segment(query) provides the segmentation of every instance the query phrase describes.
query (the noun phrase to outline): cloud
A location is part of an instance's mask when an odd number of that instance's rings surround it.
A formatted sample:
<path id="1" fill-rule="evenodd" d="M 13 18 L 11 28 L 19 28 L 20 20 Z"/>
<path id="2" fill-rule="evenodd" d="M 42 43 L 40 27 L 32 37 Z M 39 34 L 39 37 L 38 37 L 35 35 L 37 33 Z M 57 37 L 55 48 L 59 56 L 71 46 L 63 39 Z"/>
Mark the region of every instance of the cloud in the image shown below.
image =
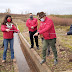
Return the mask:
<path id="1" fill-rule="evenodd" d="M 44 11 L 49 13 L 47 14 L 72 14 L 72 10 L 71 12 L 72 8 L 72 0 L 4 0 L 0 1 L 0 12 L 6 12 L 4 11 L 8 8 L 10 8 L 12 13 L 21 13 L 23 10 L 23 12 L 27 11 L 36 13 L 37 12 Z M 62 13 L 63 10 L 64 13 Z M 65 11 L 64 12 L 64 10 L 65 10 Z"/>

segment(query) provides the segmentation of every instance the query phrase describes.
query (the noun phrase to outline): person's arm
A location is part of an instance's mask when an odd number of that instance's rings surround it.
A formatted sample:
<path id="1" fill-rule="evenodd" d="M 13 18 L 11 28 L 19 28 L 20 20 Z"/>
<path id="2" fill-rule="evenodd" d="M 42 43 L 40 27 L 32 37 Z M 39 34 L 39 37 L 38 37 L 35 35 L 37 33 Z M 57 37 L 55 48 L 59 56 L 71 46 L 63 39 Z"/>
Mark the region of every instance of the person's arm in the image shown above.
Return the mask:
<path id="1" fill-rule="evenodd" d="M 48 23 L 47 23 L 45 28 L 41 30 L 40 29 L 38 30 L 39 34 L 41 34 L 49 30 L 53 25 L 53 21 L 51 20 L 50 19 Z"/>
<path id="2" fill-rule="evenodd" d="M 4 25 L 1 25 L 1 31 L 4 32 L 6 31 L 6 29 Z"/>
<path id="3" fill-rule="evenodd" d="M 1 25 L 1 31 L 4 32 L 9 32 L 10 30 L 11 29 L 6 29 L 4 25 Z"/>
<path id="4" fill-rule="evenodd" d="M 28 28 L 32 28 L 31 27 L 28 22 L 28 21 L 27 19 L 26 25 Z"/>
<path id="5" fill-rule="evenodd" d="M 38 36 L 41 29 L 41 25 L 38 30 L 34 35 L 34 36 Z"/>
<path id="6" fill-rule="evenodd" d="M 14 32 L 19 33 L 20 31 L 13 25 Z"/>
<path id="7" fill-rule="evenodd" d="M 67 35 L 72 35 L 72 31 L 68 31 L 70 32 L 67 32 Z"/>

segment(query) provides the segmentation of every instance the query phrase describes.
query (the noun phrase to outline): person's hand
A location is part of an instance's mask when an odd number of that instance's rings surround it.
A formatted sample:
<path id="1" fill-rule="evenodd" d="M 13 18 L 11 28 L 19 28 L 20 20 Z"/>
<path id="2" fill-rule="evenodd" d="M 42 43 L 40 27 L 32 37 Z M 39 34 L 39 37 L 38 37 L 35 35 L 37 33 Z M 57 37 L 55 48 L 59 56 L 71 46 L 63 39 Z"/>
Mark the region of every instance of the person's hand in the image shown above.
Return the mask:
<path id="1" fill-rule="evenodd" d="M 31 26 L 31 29 L 34 29 L 34 26 Z"/>
<path id="2" fill-rule="evenodd" d="M 11 29 L 6 29 L 7 32 L 11 31 L 9 30 Z"/>
<path id="3" fill-rule="evenodd" d="M 17 32 L 20 33 L 20 31 Z"/>
<path id="4" fill-rule="evenodd" d="M 34 36 L 38 36 L 38 32 L 34 34 Z"/>

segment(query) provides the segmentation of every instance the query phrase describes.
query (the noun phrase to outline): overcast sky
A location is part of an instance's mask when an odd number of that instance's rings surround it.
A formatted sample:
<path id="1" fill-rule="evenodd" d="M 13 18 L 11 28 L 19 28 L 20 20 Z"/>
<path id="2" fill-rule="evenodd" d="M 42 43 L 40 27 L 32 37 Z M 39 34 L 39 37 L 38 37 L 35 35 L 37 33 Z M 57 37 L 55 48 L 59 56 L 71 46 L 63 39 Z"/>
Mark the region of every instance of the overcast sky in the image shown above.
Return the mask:
<path id="1" fill-rule="evenodd" d="M 42 11 L 43 11 L 49 14 L 72 14 L 72 0 L 0 0 L 0 12 L 5 12 L 6 10 L 6 9 L 10 8 L 11 9 L 11 13 L 21 13 L 21 12 L 25 13 L 25 11 L 32 12 L 32 13 L 36 13 Z"/>

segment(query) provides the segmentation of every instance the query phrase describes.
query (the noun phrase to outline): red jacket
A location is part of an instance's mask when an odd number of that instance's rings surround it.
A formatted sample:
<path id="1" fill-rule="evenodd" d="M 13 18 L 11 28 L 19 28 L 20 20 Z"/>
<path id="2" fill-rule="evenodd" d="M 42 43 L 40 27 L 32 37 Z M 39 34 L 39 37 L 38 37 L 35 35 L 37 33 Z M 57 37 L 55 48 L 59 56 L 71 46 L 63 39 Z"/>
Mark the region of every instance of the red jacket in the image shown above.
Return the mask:
<path id="1" fill-rule="evenodd" d="M 26 23 L 27 28 L 28 26 L 29 31 L 33 32 L 37 30 L 37 26 L 38 22 L 37 24 L 37 19 L 35 18 L 34 17 L 32 21 L 30 18 L 29 18 Z M 34 26 L 34 29 L 31 29 L 31 26 Z"/>
<path id="2" fill-rule="evenodd" d="M 52 39 L 56 38 L 56 34 L 49 34 L 51 33 L 55 33 L 54 24 L 52 20 L 46 17 L 44 22 L 41 22 L 39 30 L 38 29 L 39 34 L 43 34 L 43 36 L 45 40 L 50 39 Z"/>
<path id="3" fill-rule="evenodd" d="M 12 29 L 9 30 L 14 30 L 16 31 L 11 31 L 7 32 L 6 29 L 9 29 L 5 26 L 7 25 L 1 25 L 1 30 L 3 33 L 3 38 L 6 39 L 12 39 L 13 38 L 13 34 L 14 32 L 18 32 L 20 30 L 16 30 L 18 29 L 13 25 L 12 24 Z"/>

